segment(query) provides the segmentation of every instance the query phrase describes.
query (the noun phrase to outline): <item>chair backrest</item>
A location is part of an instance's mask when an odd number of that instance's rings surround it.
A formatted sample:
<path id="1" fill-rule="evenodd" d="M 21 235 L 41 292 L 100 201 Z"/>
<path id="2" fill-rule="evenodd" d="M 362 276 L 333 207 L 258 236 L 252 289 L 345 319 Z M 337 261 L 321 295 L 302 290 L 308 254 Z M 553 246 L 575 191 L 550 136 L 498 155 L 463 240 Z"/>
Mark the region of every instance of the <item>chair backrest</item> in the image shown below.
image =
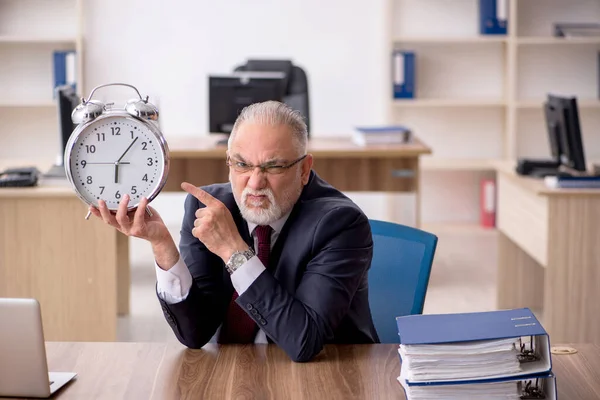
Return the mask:
<path id="1" fill-rule="evenodd" d="M 418 314 L 422 313 L 433 260 L 438 240 L 436 235 L 414 228 L 384 221 L 370 220 L 374 246 L 373 257 L 369 274 L 369 301 L 374 324 L 381 343 L 400 343 L 395 318 L 399 316 Z"/>
<path id="2" fill-rule="evenodd" d="M 272 60 L 248 59 L 246 64 L 236 67 L 234 71 L 249 71 L 272 72 L 283 72 L 286 76 L 284 103 L 288 105 L 293 109 L 299 111 L 305 118 L 309 134 L 310 134 L 310 120 L 308 80 L 306 72 L 298 66 L 292 64 L 291 60 Z"/>

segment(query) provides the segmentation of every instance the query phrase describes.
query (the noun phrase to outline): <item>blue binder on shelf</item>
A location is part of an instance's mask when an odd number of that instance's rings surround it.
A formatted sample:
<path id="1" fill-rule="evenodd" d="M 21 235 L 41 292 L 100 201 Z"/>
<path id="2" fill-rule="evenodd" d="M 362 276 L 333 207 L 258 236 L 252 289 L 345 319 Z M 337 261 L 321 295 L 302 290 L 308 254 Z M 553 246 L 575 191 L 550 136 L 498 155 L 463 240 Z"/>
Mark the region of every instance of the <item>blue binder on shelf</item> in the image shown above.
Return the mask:
<path id="1" fill-rule="evenodd" d="M 484 35 L 503 35 L 507 34 L 508 14 L 508 0 L 479 0 L 480 28 L 480 33 Z"/>
<path id="2" fill-rule="evenodd" d="M 55 89 L 60 86 L 71 85 L 76 91 L 76 52 L 73 50 L 69 50 L 65 51 L 54 51 L 53 56 L 54 89 Z M 55 90 L 52 91 L 55 93 Z"/>
<path id="3" fill-rule="evenodd" d="M 426 345 L 471 342 L 514 338 L 520 345 L 518 358 L 522 372 L 475 378 L 469 378 L 468 382 L 491 382 L 502 379 L 533 376 L 543 374 L 550 374 L 552 367 L 549 336 L 530 309 L 526 308 L 519 309 L 472 313 L 452 314 L 417 315 L 404 316 L 396 318 L 401 345 Z M 436 384 L 465 381 L 464 379 L 443 379 L 434 381 Z M 407 384 L 432 384 L 432 381 L 414 382 L 407 380 Z"/>
<path id="4" fill-rule="evenodd" d="M 395 50 L 392 54 L 392 69 L 393 91 L 393 97 L 399 99 L 410 99 L 415 97 L 415 52 Z"/>

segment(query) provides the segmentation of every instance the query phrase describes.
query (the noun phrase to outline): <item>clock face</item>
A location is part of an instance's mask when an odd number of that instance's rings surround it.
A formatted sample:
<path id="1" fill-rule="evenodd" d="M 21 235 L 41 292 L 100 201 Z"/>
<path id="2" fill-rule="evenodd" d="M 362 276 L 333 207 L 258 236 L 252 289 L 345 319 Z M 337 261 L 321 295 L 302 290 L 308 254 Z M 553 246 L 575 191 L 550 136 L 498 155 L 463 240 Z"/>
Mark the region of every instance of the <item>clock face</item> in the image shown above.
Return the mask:
<path id="1" fill-rule="evenodd" d="M 163 186 L 168 168 L 168 163 L 161 145 L 161 136 L 157 129 L 130 116 L 108 116 L 100 117 L 86 125 L 79 134 L 71 139 L 75 141 L 67 148 L 69 159 L 67 164 L 70 169 L 70 180 L 81 198 L 89 204 L 97 205 L 100 199 L 105 201 L 109 209 L 115 210 L 125 194 L 130 196 L 129 208 L 134 208 L 144 196 L 151 200 Z"/>

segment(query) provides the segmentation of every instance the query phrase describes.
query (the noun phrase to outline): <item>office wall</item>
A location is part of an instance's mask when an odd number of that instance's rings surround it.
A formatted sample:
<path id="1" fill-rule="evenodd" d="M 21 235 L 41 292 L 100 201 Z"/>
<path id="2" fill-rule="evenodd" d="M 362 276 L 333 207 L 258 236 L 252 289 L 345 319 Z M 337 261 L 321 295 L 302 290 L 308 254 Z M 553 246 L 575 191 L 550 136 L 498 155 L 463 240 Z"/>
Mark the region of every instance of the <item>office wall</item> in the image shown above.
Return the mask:
<path id="1" fill-rule="evenodd" d="M 306 70 L 310 81 L 311 117 L 315 135 L 348 135 L 355 125 L 381 123 L 385 120 L 383 94 L 386 87 L 386 80 L 382 73 L 382 64 L 387 56 L 383 23 L 384 1 L 354 0 L 285 0 L 238 0 L 216 1 L 212 0 L 167 2 L 159 0 L 91 0 L 85 4 L 85 73 L 87 89 L 106 82 L 121 81 L 132 83 L 145 93 L 159 95 L 159 105 L 162 112 L 162 126 L 166 136 L 193 136 L 205 134 L 208 128 L 207 76 L 212 73 L 227 73 L 250 57 L 289 58 Z"/>

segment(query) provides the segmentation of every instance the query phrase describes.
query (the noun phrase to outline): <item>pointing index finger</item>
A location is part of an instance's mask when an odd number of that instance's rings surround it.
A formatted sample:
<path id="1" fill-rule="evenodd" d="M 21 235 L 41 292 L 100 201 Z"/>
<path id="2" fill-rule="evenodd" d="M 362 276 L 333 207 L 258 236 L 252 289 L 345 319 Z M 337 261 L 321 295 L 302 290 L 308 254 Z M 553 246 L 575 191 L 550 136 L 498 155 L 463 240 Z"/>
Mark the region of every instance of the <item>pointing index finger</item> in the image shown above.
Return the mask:
<path id="1" fill-rule="evenodd" d="M 183 182 L 181 185 L 181 188 L 188 193 L 195 197 L 200 201 L 207 207 L 216 205 L 222 203 L 211 195 L 205 191 L 187 182 Z"/>

